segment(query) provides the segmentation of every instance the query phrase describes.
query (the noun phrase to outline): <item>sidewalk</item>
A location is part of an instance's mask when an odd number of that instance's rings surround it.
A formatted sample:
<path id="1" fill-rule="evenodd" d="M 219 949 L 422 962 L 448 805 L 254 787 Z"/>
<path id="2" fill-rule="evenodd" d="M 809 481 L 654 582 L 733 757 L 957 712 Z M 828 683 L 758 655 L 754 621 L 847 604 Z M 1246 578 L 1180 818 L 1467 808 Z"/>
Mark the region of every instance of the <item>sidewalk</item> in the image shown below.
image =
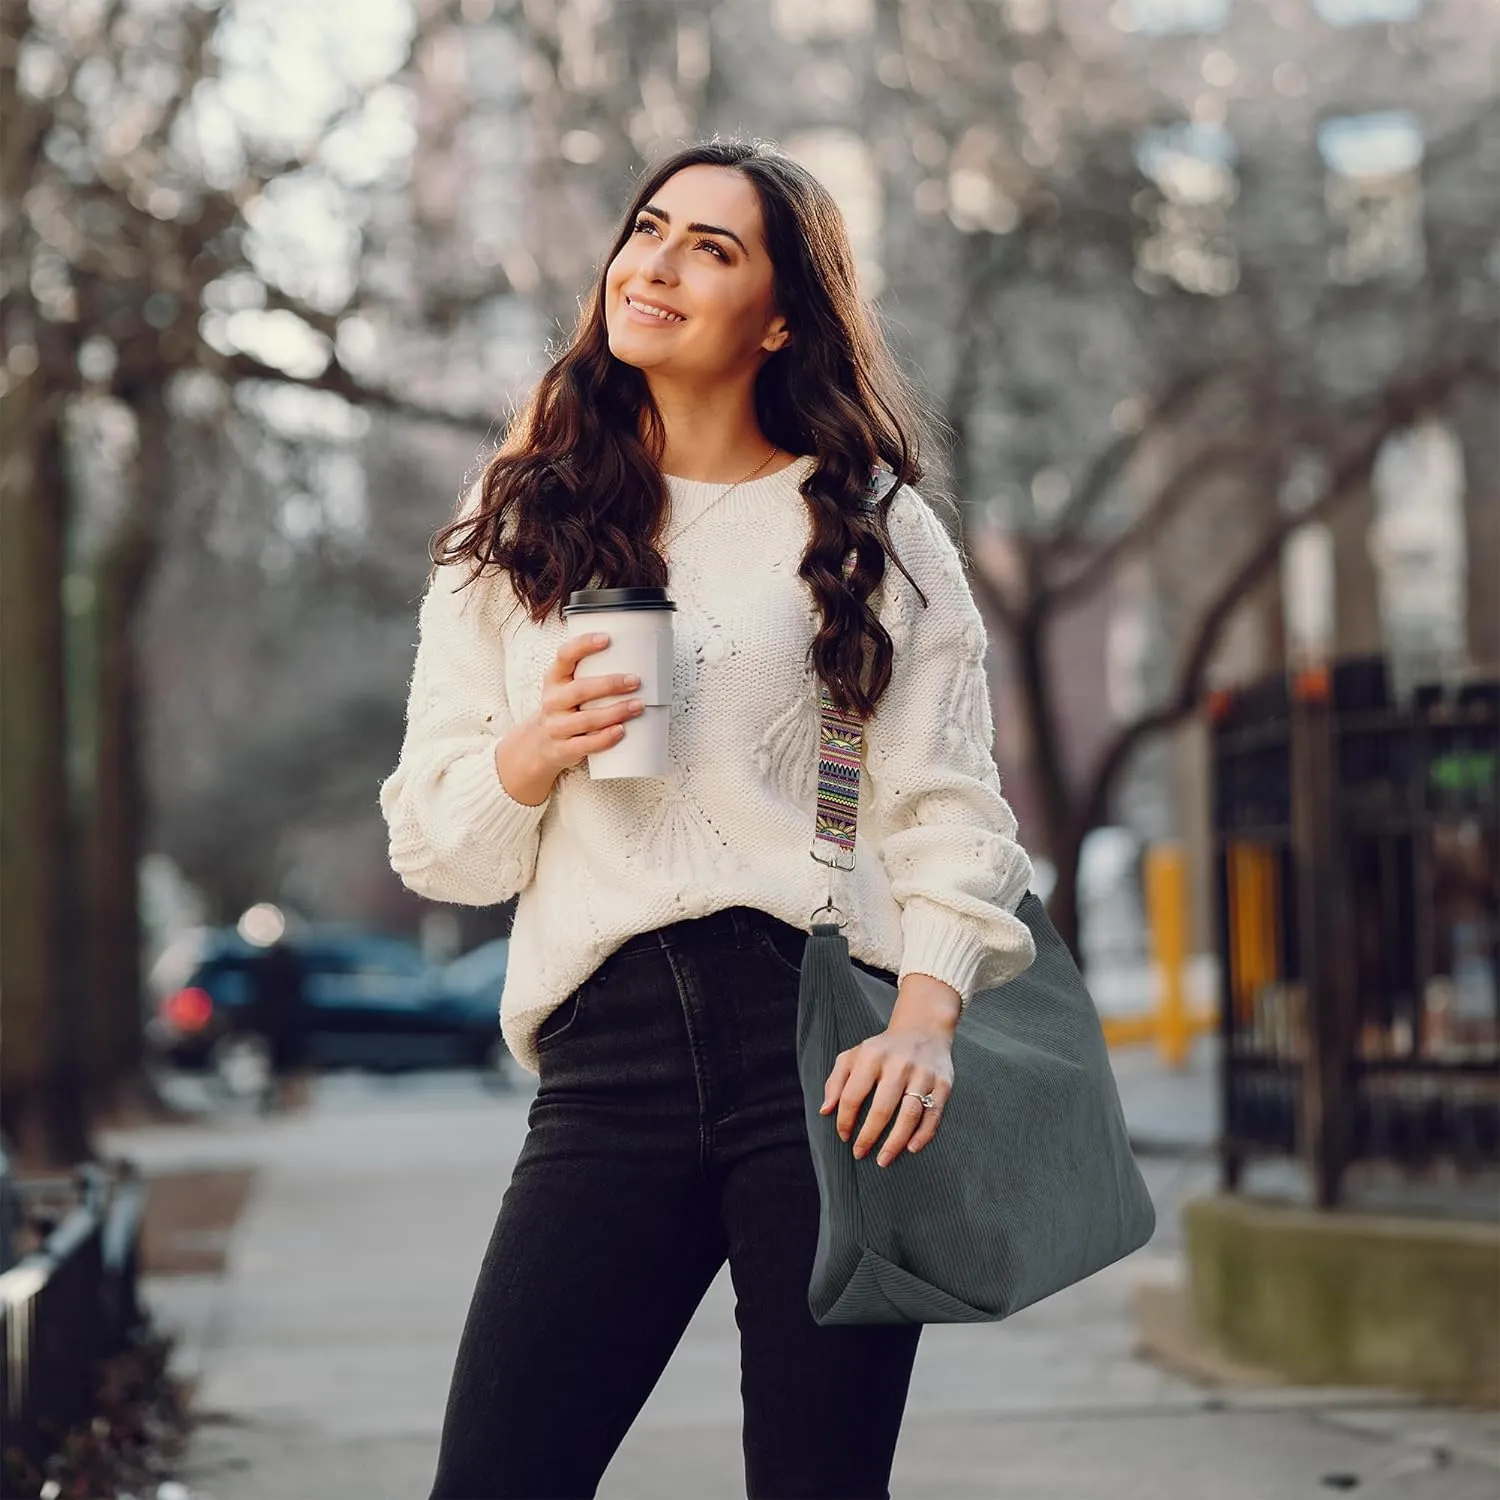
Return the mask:
<path id="1" fill-rule="evenodd" d="M 492 1096 L 463 1077 L 390 1082 L 338 1078 L 322 1082 L 309 1112 L 284 1119 L 132 1132 L 109 1140 L 152 1173 L 214 1165 L 251 1166 L 257 1178 L 222 1275 L 152 1279 L 146 1293 L 163 1321 L 181 1332 L 180 1366 L 197 1380 L 198 1431 L 181 1477 L 198 1500 L 418 1500 L 428 1489 L 450 1366 L 475 1271 L 525 1125 L 530 1089 Z M 1379 1393 L 1261 1389 L 1207 1391 L 1138 1359 L 1129 1308 L 1138 1279 L 1172 1274 L 1178 1253 L 1177 1204 L 1213 1183 L 1213 1168 L 1180 1105 L 1196 1096 L 1200 1121 L 1211 1118 L 1211 1065 L 1168 1080 L 1143 1056 L 1120 1060 L 1121 1089 L 1133 1127 L 1174 1128 L 1171 1156 L 1144 1158 L 1162 1221 L 1155 1241 L 1135 1257 L 997 1327 L 940 1327 L 925 1331 L 893 1483 L 893 1495 L 923 1500 L 1137 1497 L 1141 1500 L 1292 1500 L 1359 1483 L 1361 1495 L 1420 1500 L 1491 1500 L 1500 1486 L 1500 1430 L 1491 1418 L 1424 1409 Z M 601 1500 L 726 1500 L 744 1495 L 739 1445 L 737 1341 L 727 1274 L 716 1282 L 600 1489 Z"/>

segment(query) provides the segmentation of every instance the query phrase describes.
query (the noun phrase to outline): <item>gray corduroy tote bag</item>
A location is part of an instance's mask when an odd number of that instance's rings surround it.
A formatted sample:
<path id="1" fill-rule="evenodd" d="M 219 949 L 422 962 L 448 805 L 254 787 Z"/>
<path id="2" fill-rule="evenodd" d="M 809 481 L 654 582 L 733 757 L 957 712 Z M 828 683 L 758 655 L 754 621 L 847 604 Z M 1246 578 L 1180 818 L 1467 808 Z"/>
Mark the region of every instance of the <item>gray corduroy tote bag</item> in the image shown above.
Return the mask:
<path id="1" fill-rule="evenodd" d="M 936 1134 L 923 1150 L 879 1169 L 873 1152 L 858 1162 L 819 1107 L 837 1056 L 888 1026 L 897 987 L 854 967 L 839 923 L 813 922 L 801 966 L 797 1046 L 808 1134 L 820 1195 L 819 1231 L 808 1302 L 818 1324 L 997 1321 L 1113 1263 L 1146 1243 L 1156 1225 L 1153 1205 L 1133 1156 L 1097 1012 L 1074 962 L 1036 895 L 1027 893 L 1016 912 L 1035 937 L 1037 960 L 1016 979 L 972 995 L 958 1023 L 952 1049 L 954 1085 Z M 863 735 L 859 722 L 837 711 L 823 689 L 819 753 L 819 798 L 813 857 L 835 868 L 852 868 Z"/>

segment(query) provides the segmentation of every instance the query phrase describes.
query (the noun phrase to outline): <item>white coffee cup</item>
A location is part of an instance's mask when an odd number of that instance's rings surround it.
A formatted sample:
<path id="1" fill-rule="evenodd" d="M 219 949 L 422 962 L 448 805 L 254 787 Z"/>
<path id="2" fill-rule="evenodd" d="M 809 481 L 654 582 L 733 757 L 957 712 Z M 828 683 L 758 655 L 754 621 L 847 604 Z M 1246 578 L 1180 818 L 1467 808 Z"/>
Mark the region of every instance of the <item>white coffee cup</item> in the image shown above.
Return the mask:
<path id="1" fill-rule="evenodd" d="M 590 699 L 587 708 L 604 707 L 637 697 L 644 704 L 642 713 L 624 722 L 624 735 L 614 746 L 588 756 L 590 778 L 665 777 L 668 771 L 668 733 L 672 696 L 674 653 L 673 615 L 676 607 L 661 587 L 575 590 L 562 610 L 569 638 L 601 632 L 611 638 L 608 646 L 581 659 L 574 673 L 578 679 L 619 674 L 636 675 L 642 685 L 632 693 Z"/>

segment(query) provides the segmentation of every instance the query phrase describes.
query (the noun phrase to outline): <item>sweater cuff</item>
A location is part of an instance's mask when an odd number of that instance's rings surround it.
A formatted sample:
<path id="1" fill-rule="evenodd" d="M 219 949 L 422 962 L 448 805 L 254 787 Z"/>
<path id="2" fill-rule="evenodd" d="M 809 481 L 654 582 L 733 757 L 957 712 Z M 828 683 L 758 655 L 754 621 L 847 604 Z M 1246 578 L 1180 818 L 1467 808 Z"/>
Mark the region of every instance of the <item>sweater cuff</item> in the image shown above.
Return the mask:
<path id="1" fill-rule="evenodd" d="M 533 845 L 536 832 L 552 797 L 534 806 L 518 803 L 501 784 L 494 758 L 494 741 L 488 741 L 484 750 L 453 759 L 428 786 L 419 801 L 421 815 L 391 819 L 389 850 L 392 865 L 401 875 L 416 874 L 459 857 L 471 858 L 476 854 L 514 863 L 518 872 L 524 868 L 521 853 Z"/>
<path id="2" fill-rule="evenodd" d="M 402 819 L 390 824 L 388 842 L 388 859 L 393 870 L 402 876 L 428 868 L 431 862 L 431 851 L 428 842 L 419 829 L 408 820 Z"/>
<path id="3" fill-rule="evenodd" d="M 903 950 L 899 978 L 914 972 L 933 977 L 953 987 L 967 1004 L 984 954 L 984 946 L 974 923 L 942 907 L 918 897 L 909 897 L 902 910 Z"/>
<path id="4" fill-rule="evenodd" d="M 443 814 L 443 829 L 434 829 L 432 841 L 448 855 L 479 842 L 510 852 L 532 833 L 539 824 L 551 799 L 550 795 L 537 805 L 526 805 L 515 800 L 504 787 L 495 764 L 494 742 L 488 742 L 483 752 L 464 757 L 450 765 L 442 776 L 440 797 Z"/>

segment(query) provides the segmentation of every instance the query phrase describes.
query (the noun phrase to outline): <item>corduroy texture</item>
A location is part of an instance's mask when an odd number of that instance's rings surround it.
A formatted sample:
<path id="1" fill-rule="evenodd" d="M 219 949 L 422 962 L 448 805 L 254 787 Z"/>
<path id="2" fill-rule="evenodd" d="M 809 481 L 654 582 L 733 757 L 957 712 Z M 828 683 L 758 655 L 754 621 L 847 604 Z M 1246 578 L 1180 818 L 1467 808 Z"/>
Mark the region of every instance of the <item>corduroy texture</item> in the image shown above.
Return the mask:
<path id="1" fill-rule="evenodd" d="M 798 1052 L 808 1131 L 821 1199 L 819 1238 L 809 1289 L 809 1307 L 819 1324 L 996 1321 L 1094 1273 L 1146 1243 L 1155 1227 L 1154 1208 L 1132 1153 L 1099 1019 L 1075 964 L 1037 897 L 1027 893 L 1016 912 L 1035 938 L 1037 958 L 1028 970 L 1008 983 L 975 993 L 962 1014 L 953 1043 L 954 1087 L 935 1137 L 924 1149 L 880 1169 L 873 1153 L 858 1162 L 819 1108 L 836 1056 L 887 1028 L 896 999 L 896 987 L 852 967 L 846 940 L 834 924 L 814 924 L 803 957 L 798 1020 Z"/>

